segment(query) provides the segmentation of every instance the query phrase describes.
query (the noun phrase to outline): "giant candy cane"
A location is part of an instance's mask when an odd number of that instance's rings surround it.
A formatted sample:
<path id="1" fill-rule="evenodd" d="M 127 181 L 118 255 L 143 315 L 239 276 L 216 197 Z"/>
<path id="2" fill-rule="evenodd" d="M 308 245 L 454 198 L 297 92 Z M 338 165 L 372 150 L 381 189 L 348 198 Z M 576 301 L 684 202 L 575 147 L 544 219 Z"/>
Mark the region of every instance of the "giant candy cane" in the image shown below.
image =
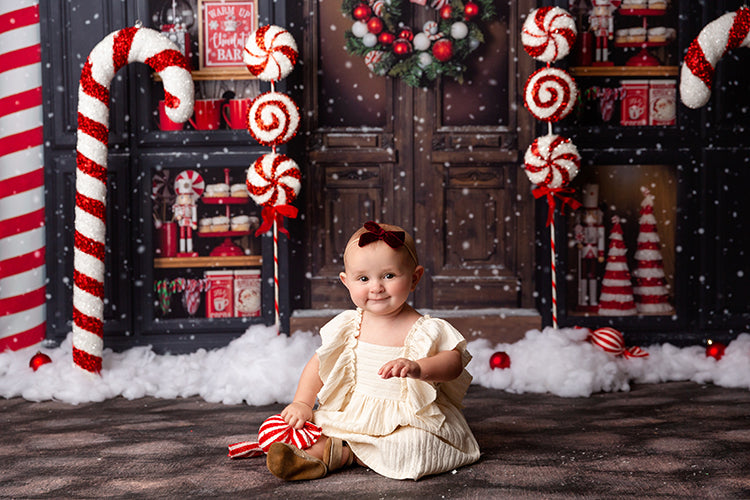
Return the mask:
<path id="1" fill-rule="evenodd" d="M 750 8 L 743 7 L 735 12 L 728 13 L 713 21 L 704 27 L 688 48 L 681 71 L 680 88 L 680 96 L 683 103 L 687 106 L 694 109 L 701 107 L 710 100 L 712 81 L 716 65 L 724 54 L 738 47 L 750 47 Z"/>
<path id="2" fill-rule="evenodd" d="M 132 62 L 144 62 L 160 75 L 164 85 L 166 112 L 170 119 L 176 122 L 185 122 L 193 112 L 194 93 L 193 84 L 187 61 L 172 42 L 154 30 L 137 26 L 127 28 L 111 33 L 95 46 L 84 65 L 80 79 L 78 113 L 73 303 L 73 360 L 75 365 L 89 372 L 99 373 L 102 365 L 106 190 L 109 121 L 109 92 L 111 81 L 118 69 Z"/>

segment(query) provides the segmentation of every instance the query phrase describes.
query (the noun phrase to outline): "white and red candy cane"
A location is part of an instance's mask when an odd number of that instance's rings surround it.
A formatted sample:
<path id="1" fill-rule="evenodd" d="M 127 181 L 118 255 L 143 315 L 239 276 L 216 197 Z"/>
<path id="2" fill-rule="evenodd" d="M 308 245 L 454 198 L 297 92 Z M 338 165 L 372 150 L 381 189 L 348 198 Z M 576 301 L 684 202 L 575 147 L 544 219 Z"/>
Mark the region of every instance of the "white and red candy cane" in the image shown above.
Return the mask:
<path id="1" fill-rule="evenodd" d="M 229 445 L 229 458 L 247 458 L 267 453 L 271 445 L 276 442 L 281 442 L 293 445 L 300 449 L 305 449 L 315 444 L 322 434 L 322 429 L 311 422 L 305 422 L 303 428 L 298 430 L 290 427 L 279 414 L 270 417 L 261 424 L 258 434 L 258 442 L 245 441 Z"/>
<path id="2" fill-rule="evenodd" d="M 154 30 L 138 27 L 130 27 L 112 33 L 99 42 L 91 52 L 82 70 L 79 89 L 77 148 L 73 307 L 73 360 L 75 365 L 89 372 L 97 373 L 101 371 L 103 344 L 103 321 L 106 190 L 109 121 L 109 97 L 111 81 L 118 69 L 132 62 L 145 62 L 159 74 L 164 84 L 167 116 L 175 122 L 184 122 L 192 115 L 194 101 L 193 84 L 187 61 L 174 44 Z"/>
<path id="3" fill-rule="evenodd" d="M 273 82 L 285 78 L 292 70 L 298 58 L 298 50 L 295 40 L 288 31 L 278 26 L 268 25 L 259 28 L 247 38 L 244 50 L 243 61 L 250 72 L 260 80 Z"/>
<path id="4" fill-rule="evenodd" d="M 680 84 L 680 96 L 682 101 L 687 107 L 695 109 L 699 108 L 706 104 L 710 98 L 713 78 L 716 65 L 725 53 L 738 47 L 750 47 L 750 8 L 743 7 L 736 11 L 725 14 L 704 27 L 688 48 L 681 71 Z"/>
<path id="5" fill-rule="evenodd" d="M 521 33 L 521 40 L 524 48 L 531 57 L 543 62 L 550 63 L 560 60 L 568 55 L 575 42 L 577 31 L 574 18 L 563 8 L 547 6 L 533 10 L 529 15 L 523 25 Z"/>

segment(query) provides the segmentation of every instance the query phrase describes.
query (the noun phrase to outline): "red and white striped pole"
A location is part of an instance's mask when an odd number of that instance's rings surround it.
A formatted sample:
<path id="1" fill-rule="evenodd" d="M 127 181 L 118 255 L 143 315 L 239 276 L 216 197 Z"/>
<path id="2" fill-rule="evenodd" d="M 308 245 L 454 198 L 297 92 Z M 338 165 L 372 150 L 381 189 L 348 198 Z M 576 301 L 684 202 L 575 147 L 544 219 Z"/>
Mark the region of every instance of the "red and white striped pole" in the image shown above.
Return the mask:
<path id="1" fill-rule="evenodd" d="M 46 326 L 45 283 L 46 279 L 45 262 L 43 129 L 41 53 L 38 0 L 18 0 L 0 3 L 0 352 L 8 349 L 17 350 L 40 342 L 45 338 Z"/>

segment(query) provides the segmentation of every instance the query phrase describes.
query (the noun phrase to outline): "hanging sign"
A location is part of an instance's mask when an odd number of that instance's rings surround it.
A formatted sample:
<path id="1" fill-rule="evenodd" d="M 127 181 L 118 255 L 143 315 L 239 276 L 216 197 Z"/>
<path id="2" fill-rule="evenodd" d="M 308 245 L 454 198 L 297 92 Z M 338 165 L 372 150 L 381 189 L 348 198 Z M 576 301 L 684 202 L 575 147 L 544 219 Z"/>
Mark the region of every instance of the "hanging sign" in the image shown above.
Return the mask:
<path id="1" fill-rule="evenodd" d="M 200 68 L 244 68 L 243 59 L 243 51 L 247 37 L 256 30 L 258 19 L 257 1 L 213 0 L 199 0 L 199 34 Z"/>

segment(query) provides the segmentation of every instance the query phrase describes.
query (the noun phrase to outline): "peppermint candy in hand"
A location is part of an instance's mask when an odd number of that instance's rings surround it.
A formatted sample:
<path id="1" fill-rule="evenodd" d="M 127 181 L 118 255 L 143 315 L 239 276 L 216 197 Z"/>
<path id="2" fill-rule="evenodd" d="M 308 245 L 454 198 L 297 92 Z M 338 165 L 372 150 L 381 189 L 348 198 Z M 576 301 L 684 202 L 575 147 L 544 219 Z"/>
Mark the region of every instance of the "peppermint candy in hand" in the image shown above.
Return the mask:
<path id="1" fill-rule="evenodd" d="M 569 139 L 553 134 L 550 134 L 536 138 L 524 155 L 524 169 L 530 181 L 536 185 L 543 186 L 553 189 L 565 187 L 577 174 L 580 168 L 580 162 L 581 158 L 576 147 Z"/>

